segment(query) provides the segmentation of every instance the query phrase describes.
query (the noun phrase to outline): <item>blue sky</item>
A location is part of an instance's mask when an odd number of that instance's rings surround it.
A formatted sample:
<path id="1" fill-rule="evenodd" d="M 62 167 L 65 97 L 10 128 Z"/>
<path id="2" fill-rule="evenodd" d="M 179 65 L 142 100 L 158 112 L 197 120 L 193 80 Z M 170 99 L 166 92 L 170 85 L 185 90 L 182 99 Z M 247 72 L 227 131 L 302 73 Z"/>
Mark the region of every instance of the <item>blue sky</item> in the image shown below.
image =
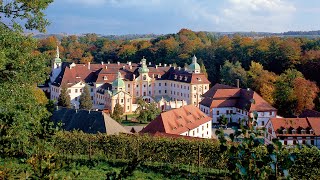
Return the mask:
<path id="1" fill-rule="evenodd" d="M 221 31 L 225 32 L 240 31 L 273 32 L 282 32 L 292 30 L 301 30 L 305 31 L 314 30 L 320 30 L 319 18 L 320 16 L 320 0 L 55 0 L 46 11 L 47 17 L 51 23 L 47 30 L 50 33 L 60 33 L 75 34 L 88 33 L 111 34 L 139 34 L 152 33 L 159 34 L 176 33 L 182 28 L 187 28 L 196 31 Z"/>

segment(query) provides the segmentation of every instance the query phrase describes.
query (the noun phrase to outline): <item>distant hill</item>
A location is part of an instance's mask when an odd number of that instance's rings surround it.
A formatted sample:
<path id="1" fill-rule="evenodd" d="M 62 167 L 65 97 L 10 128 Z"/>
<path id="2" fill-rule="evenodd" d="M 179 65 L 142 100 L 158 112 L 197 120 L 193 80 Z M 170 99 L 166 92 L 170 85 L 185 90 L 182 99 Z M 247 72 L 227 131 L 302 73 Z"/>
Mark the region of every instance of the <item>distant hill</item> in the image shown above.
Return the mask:
<path id="1" fill-rule="evenodd" d="M 212 32 L 204 31 L 207 35 L 211 35 L 215 37 L 219 37 L 224 36 L 232 37 L 235 35 L 239 35 L 245 37 L 267 37 L 271 36 L 288 37 L 299 37 L 316 38 L 320 37 L 320 30 L 316 30 L 318 31 L 290 31 L 281 33 L 265 32 Z M 163 36 L 163 34 L 136 34 L 116 35 L 107 35 L 97 34 L 99 38 L 100 37 L 106 38 L 110 40 L 148 40 L 157 38 L 161 36 Z M 61 33 L 59 34 L 35 34 L 34 37 L 40 39 L 42 39 L 51 36 L 55 36 L 60 40 L 65 36 L 71 35 L 72 34 Z M 81 35 L 76 35 L 79 36 L 83 36 L 86 34 L 79 34 Z"/>
<path id="2" fill-rule="evenodd" d="M 106 38 L 110 40 L 148 40 L 156 38 L 164 35 L 148 34 L 136 34 L 118 35 L 105 35 L 97 34 L 98 37 Z M 63 37 L 68 36 L 72 34 L 68 34 L 62 33 L 60 34 L 36 34 L 32 37 L 38 38 L 36 39 L 41 39 L 46 38 L 50 36 L 56 36 L 60 41 Z M 75 35 L 80 37 L 85 35 L 87 34 L 81 34 L 79 35 Z"/>

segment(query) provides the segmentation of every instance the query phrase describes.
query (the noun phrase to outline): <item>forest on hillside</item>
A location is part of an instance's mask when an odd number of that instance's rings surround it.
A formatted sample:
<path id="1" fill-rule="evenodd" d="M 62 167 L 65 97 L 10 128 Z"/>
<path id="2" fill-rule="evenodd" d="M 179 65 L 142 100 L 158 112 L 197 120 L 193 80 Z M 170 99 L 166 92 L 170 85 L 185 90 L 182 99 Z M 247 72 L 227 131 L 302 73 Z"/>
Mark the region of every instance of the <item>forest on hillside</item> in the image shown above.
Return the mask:
<path id="1" fill-rule="evenodd" d="M 255 38 L 236 35 L 232 37 L 225 36 L 217 37 L 209 33 L 203 32 L 196 32 L 186 29 L 181 29 L 178 33 L 160 36 L 152 39 L 146 38 L 131 40 L 111 40 L 105 37 L 100 37 L 95 34 L 88 34 L 79 37 L 74 35 L 63 37 L 60 42 L 53 36 L 38 40 L 38 51 L 54 58 L 56 46 L 59 45 L 60 50 L 60 54 L 63 60 L 68 62 L 85 63 L 90 62 L 99 63 L 103 61 L 118 62 L 116 61 L 125 62 L 130 61 L 135 62 L 139 62 L 143 56 L 149 61 L 153 63 L 172 64 L 176 64 L 181 67 L 191 63 L 191 56 L 196 55 L 201 65 L 205 65 L 208 78 L 212 84 L 221 83 L 235 85 L 235 79 L 240 79 L 241 87 L 245 88 L 249 87 L 258 92 L 264 98 L 274 106 L 279 109 L 279 114 L 285 116 L 297 116 L 304 109 L 313 109 L 320 110 L 319 95 L 320 76 L 318 74 L 320 66 L 320 39 L 268 37 L 260 38 Z"/>

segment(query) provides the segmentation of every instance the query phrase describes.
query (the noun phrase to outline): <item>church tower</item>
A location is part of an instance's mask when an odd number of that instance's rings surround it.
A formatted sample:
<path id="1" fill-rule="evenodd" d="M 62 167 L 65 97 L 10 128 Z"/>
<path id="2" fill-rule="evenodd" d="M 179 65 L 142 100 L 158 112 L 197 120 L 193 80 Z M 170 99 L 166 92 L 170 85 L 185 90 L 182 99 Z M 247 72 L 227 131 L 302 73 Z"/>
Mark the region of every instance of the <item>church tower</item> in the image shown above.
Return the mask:
<path id="1" fill-rule="evenodd" d="M 197 59 L 195 55 L 192 57 L 192 62 L 189 66 L 188 71 L 189 69 L 190 73 L 193 73 L 197 74 L 201 72 L 201 69 L 199 64 L 197 63 Z"/>
<path id="2" fill-rule="evenodd" d="M 52 66 L 52 73 L 50 79 L 51 83 L 52 82 L 57 78 L 61 71 L 61 68 L 62 62 L 59 56 L 59 47 L 57 46 L 56 58 L 54 60 Z"/>

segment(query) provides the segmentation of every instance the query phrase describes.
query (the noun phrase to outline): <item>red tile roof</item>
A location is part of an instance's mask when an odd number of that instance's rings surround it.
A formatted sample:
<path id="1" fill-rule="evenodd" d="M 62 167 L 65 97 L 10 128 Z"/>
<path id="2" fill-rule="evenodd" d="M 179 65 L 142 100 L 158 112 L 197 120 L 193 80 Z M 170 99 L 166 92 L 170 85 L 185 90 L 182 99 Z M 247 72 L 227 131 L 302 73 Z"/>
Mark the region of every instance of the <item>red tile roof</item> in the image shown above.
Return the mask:
<path id="1" fill-rule="evenodd" d="M 209 121 L 211 121 L 211 118 L 206 115 L 198 108 L 193 105 L 188 105 L 180 108 L 161 113 L 157 118 L 149 123 L 141 132 L 142 133 L 152 133 L 161 132 L 171 134 L 175 134 L 179 135 L 183 133 L 193 129 Z"/>
<path id="2" fill-rule="evenodd" d="M 308 118 L 310 117 L 307 118 L 313 130 L 315 135 L 320 136 L 320 118 L 313 118 L 315 117 L 310 118 L 312 117 Z"/>
<path id="3" fill-rule="evenodd" d="M 298 116 L 302 118 L 305 117 L 320 117 L 320 112 L 314 110 L 306 109 Z"/>
<path id="4" fill-rule="evenodd" d="M 266 111 L 275 111 L 277 110 L 273 107 L 260 96 L 255 92 L 251 90 L 245 89 L 236 88 L 225 85 L 220 84 L 216 84 L 208 91 L 203 95 L 204 99 L 200 102 L 200 104 L 210 108 L 227 107 L 236 107 L 240 109 L 244 109 L 250 112 L 255 111 L 263 112 Z"/>
<path id="5" fill-rule="evenodd" d="M 276 133 L 277 134 L 278 134 L 277 131 L 279 129 L 283 129 L 283 128 L 287 129 L 291 128 L 296 129 L 300 128 L 307 129 L 313 129 L 313 134 L 319 136 L 320 134 L 320 118 L 271 118 L 269 121 L 271 122 L 272 126 Z M 287 134 L 290 136 L 293 134 Z"/>
<path id="6" fill-rule="evenodd" d="M 216 90 L 221 89 L 238 89 L 238 88 L 227 85 L 216 83 L 215 85 L 210 88 L 207 92 L 202 95 L 204 97 L 211 97 L 215 94 Z"/>
<path id="7" fill-rule="evenodd" d="M 116 64 L 118 63 L 108 64 L 90 64 L 90 68 L 88 64 L 76 64 L 71 66 L 69 63 L 62 63 L 62 70 L 58 77 L 54 81 L 52 84 L 59 87 L 62 83 L 66 83 L 71 86 L 81 81 L 88 83 L 96 82 L 103 83 L 109 83 L 113 82 L 116 78 L 119 71 L 123 78 L 129 80 L 133 80 L 133 76 L 136 75 L 137 78 L 139 75 L 138 69 L 140 68 L 140 65 L 133 63 L 130 65 L 124 63 Z M 167 79 L 177 81 L 181 81 L 178 79 L 174 79 L 174 75 L 177 74 L 183 76 L 182 81 L 188 83 L 199 84 L 199 83 L 203 84 L 207 83 L 208 84 L 210 83 L 204 74 L 195 74 L 189 73 L 183 70 L 179 71 L 178 70 L 168 66 L 164 67 L 165 66 L 159 67 L 148 67 L 149 71 L 149 76 L 158 79 L 163 79 L 163 80 Z M 184 77 L 188 77 L 186 82 Z M 107 80 L 104 80 L 105 75 L 107 78 Z"/>

